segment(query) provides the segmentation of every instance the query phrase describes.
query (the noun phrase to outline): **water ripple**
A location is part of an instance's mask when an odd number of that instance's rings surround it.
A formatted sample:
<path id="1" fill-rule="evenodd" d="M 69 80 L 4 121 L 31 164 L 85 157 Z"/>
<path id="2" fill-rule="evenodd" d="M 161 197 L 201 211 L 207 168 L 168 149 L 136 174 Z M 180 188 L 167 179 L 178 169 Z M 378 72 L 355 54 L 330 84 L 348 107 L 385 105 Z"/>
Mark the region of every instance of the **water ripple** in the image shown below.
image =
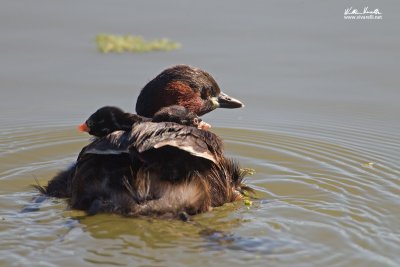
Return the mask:
<path id="1" fill-rule="evenodd" d="M 109 215 L 89 217 L 66 210 L 66 203 L 62 200 L 48 199 L 37 200 L 37 193 L 27 185 L 33 183 L 33 175 L 44 184 L 58 171 L 66 167 L 74 161 L 81 148 L 88 142 L 88 137 L 78 133 L 71 127 L 36 127 L 26 128 L 10 127 L 0 134 L 0 154 L 3 162 L 0 171 L 1 194 L 0 194 L 2 229 L 0 248 L 8 253 L 10 259 L 23 263 L 35 258 L 44 266 L 55 266 L 63 262 L 71 262 L 71 250 L 80 257 L 75 262 L 80 265 L 90 265 L 94 263 L 106 263 L 110 265 L 124 265 L 129 263 L 128 257 L 132 257 L 143 264 L 165 263 L 169 253 L 176 253 L 177 246 L 190 255 L 226 255 L 242 262 L 258 265 L 266 261 L 296 264 L 302 261 L 314 266 L 361 264 L 365 259 L 378 265 L 396 266 L 400 235 L 398 224 L 400 183 L 396 155 L 398 148 L 398 136 L 392 136 L 375 129 L 367 132 L 356 125 L 347 128 L 336 125 L 331 128 L 292 126 L 275 124 L 268 130 L 224 128 L 212 128 L 216 133 L 223 137 L 228 155 L 238 160 L 243 167 L 255 168 L 256 173 L 245 181 L 257 191 L 252 207 L 247 208 L 239 203 L 224 206 L 195 218 L 195 225 L 160 220 L 130 219 Z M 44 262 L 37 251 L 51 253 L 51 257 Z M 182 261 L 190 259 L 182 254 Z M 213 229 L 209 233 L 203 229 Z"/>

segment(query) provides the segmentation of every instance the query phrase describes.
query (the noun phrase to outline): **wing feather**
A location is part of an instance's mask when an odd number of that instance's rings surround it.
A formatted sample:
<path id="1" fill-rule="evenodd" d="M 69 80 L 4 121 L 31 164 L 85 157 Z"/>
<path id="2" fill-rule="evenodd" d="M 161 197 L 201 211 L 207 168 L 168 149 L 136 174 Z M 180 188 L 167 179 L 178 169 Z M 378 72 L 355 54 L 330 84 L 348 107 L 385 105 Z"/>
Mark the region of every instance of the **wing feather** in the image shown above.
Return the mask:
<path id="1" fill-rule="evenodd" d="M 194 156 L 206 159 L 216 163 L 223 153 L 223 145 L 221 139 L 211 132 L 198 129 L 194 127 L 186 126 L 171 122 L 161 122 L 157 123 L 151 122 L 142 122 L 144 123 L 135 124 L 132 130 L 128 132 L 122 131 L 116 131 L 104 137 L 98 139 L 94 141 L 81 151 L 81 155 L 88 154 L 103 154 L 101 155 L 130 153 L 134 152 L 140 154 L 150 150 L 170 146 L 189 153 Z"/>
<path id="2" fill-rule="evenodd" d="M 129 150 L 129 132 L 121 131 L 116 131 L 111 133 L 104 137 L 95 140 L 84 148 L 81 152 L 79 158 L 85 154 L 99 154 L 103 155 L 116 154 L 130 153 Z"/>
<path id="3" fill-rule="evenodd" d="M 175 147 L 180 150 L 188 152 L 192 155 L 197 157 L 201 157 L 216 163 L 222 155 L 223 145 L 221 140 L 214 134 L 208 131 L 201 130 L 194 127 L 186 126 L 171 122 L 157 123 L 148 122 L 146 123 L 142 123 L 134 127 L 134 128 L 131 132 L 131 140 L 137 140 L 131 143 L 140 154 L 151 149 L 156 149 L 167 146 Z"/>

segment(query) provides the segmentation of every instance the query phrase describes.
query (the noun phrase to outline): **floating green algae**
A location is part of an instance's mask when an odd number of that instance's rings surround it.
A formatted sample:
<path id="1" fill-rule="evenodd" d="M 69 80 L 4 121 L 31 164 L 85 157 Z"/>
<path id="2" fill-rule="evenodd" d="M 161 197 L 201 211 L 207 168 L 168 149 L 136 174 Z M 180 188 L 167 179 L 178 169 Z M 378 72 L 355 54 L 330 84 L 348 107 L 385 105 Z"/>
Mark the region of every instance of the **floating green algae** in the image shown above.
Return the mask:
<path id="1" fill-rule="evenodd" d="M 157 39 L 150 41 L 145 40 L 142 36 L 128 35 L 120 35 L 102 34 L 98 34 L 95 39 L 98 50 L 103 53 L 123 53 L 125 52 L 142 53 L 154 51 L 168 51 L 175 50 L 181 47 L 181 45 L 166 38 Z"/>
<path id="2" fill-rule="evenodd" d="M 376 163 L 370 162 L 364 162 L 366 163 L 362 163 L 361 166 L 365 168 L 374 168 L 375 164 Z"/>
<path id="3" fill-rule="evenodd" d="M 245 205 L 245 206 L 250 207 L 252 206 L 253 202 L 249 199 L 244 199 L 243 201 Z"/>
<path id="4" fill-rule="evenodd" d="M 250 187 L 242 183 L 240 187 L 241 189 L 241 193 L 243 196 L 243 202 L 245 206 L 249 209 L 253 204 L 253 203 L 251 200 L 252 197 L 255 197 L 255 191 Z M 255 174 L 255 170 L 251 168 L 241 168 L 240 171 L 240 176 L 244 177 L 253 175 Z"/>

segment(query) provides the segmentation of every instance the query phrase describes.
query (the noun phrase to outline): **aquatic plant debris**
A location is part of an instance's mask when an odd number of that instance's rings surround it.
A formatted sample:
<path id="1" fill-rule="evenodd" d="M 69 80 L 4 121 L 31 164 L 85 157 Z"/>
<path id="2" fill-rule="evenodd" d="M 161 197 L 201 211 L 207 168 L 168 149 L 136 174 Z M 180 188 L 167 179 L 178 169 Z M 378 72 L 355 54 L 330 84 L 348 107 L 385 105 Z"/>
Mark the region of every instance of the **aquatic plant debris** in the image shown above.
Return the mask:
<path id="1" fill-rule="evenodd" d="M 361 164 L 363 167 L 368 168 L 373 168 L 375 164 L 376 163 L 371 162 L 368 162 Z"/>
<path id="2" fill-rule="evenodd" d="M 102 34 L 98 34 L 95 39 L 98 50 L 102 53 L 123 53 L 127 52 L 138 53 L 142 53 L 154 51 L 169 51 L 178 49 L 182 46 L 180 43 L 174 42 L 166 38 L 157 39 L 150 41 L 145 40 L 142 36 L 134 35 L 122 35 Z"/>
<path id="3" fill-rule="evenodd" d="M 248 207 L 252 206 L 252 201 L 248 199 L 244 199 L 244 204 Z"/>

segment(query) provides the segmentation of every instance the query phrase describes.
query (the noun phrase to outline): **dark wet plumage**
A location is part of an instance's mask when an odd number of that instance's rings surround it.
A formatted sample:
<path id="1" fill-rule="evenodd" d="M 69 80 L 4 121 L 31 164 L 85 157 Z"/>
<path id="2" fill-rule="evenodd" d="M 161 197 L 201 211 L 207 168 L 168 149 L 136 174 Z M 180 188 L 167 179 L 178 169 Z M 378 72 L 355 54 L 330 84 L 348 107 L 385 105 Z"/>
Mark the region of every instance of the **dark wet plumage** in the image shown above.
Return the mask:
<path id="1" fill-rule="evenodd" d="M 180 213 L 194 214 L 206 211 L 212 208 L 242 198 L 240 193 L 242 178 L 239 168 L 235 162 L 224 157 L 222 141 L 214 133 L 193 127 L 172 122 L 154 122 L 136 115 L 125 113 L 121 110 L 113 107 L 105 107 L 98 110 L 85 122 L 97 130 L 90 133 L 100 136 L 108 130 L 113 132 L 97 139 L 82 149 L 75 165 L 58 175 L 50 181 L 47 187 L 40 189 L 48 195 L 67 198 L 72 208 L 84 210 L 91 214 L 102 212 L 112 212 L 127 215 L 150 215 L 179 217 Z M 197 122 L 197 116 L 180 107 L 172 107 L 163 109 L 155 115 L 156 120 L 176 120 L 182 122 Z M 122 123 L 127 122 L 127 118 L 131 118 L 131 127 Z M 116 130 L 123 126 L 124 130 Z"/>
<path id="2" fill-rule="evenodd" d="M 118 130 L 130 131 L 133 125 L 142 122 L 174 122 L 183 125 L 198 127 L 202 125 L 202 119 L 197 116 L 196 114 L 181 106 L 174 105 L 172 106 L 164 107 L 154 114 L 153 118 L 148 118 L 134 114 L 125 112 L 118 107 L 106 106 L 99 109 L 88 118 L 84 123 L 79 126 L 79 130 L 87 132 L 92 135 L 97 137 L 101 137 Z"/>

